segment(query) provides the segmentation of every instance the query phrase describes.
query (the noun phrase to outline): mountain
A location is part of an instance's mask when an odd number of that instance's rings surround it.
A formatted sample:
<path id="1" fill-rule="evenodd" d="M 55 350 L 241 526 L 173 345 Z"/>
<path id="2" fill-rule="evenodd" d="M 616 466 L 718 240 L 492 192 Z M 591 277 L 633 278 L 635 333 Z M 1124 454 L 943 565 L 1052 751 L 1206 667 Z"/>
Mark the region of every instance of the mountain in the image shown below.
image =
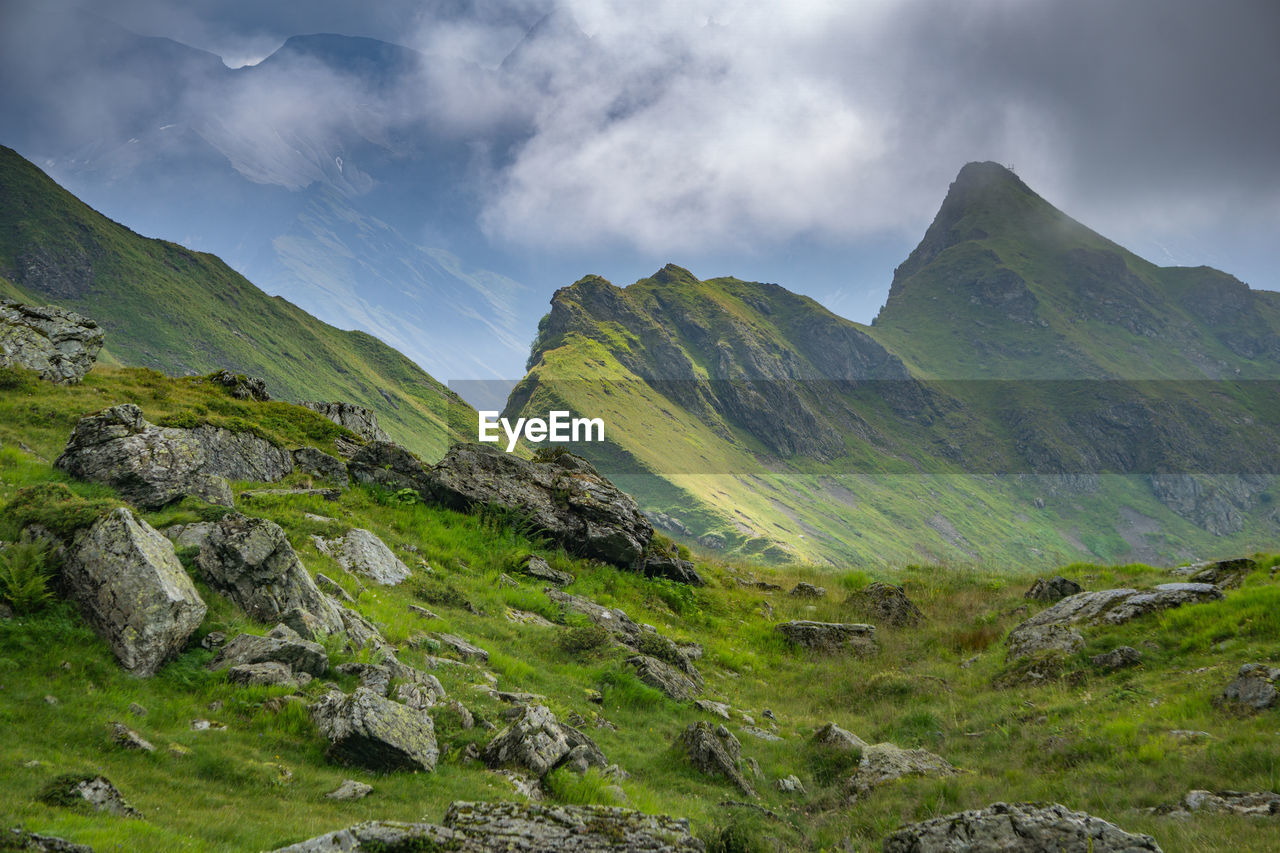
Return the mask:
<path id="1" fill-rule="evenodd" d="M 429 458 L 439 457 L 445 450 L 450 407 L 467 410 L 465 403 L 403 355 L 367 333 L 335 329 L 280 297 L 270 297 L 214 256 L 191 251 L 171 243 L 145 238 L 95 212 L 11 149 L 0 147 L 0 295 L 26 302 L 58 304 L 95 319 L 106 331 L 106 349 L 114 360 L 129 365 L 150 367 L 172 375 L 207 373 L 222 368 L 264 378 L 273 396 L 294 400 L 344 400 L 372 408 L 394 439 Z"/>
<path id="2" fill-rule="evenodd" d="M 555 293 L 534 345 L 527 375 L 508 401 L 508 414 L 532 414 L 561 406 L 605 421 L 608 443 L 580 448 L 635 493 L 667 528 L 714 547 L 781 560 L 900 562 L 920 558 L 1021 564 L 1095 558 L 1170 561 L 1263 545 L 1275 535 L 1276 405 L 1270 382 L 1279 372 L 1276 301 L 1215 270 L 1155 267 L 1068 218 L 996 163 L 965 165 L 920 245 L 897 270 L 888 302 L 872 327 L 852 323 L 777 285 L 697 277 L 674 265 L 623 289 L 593 275 Z"/>

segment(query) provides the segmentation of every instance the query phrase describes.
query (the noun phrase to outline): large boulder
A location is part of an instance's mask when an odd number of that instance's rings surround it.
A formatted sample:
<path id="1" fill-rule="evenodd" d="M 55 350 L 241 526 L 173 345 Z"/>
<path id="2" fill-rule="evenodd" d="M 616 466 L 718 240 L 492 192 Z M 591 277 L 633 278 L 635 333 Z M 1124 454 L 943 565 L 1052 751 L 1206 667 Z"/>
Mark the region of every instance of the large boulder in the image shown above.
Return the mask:
<path id="1" fill-rule="evenodd" d="M 344 490 L 350 486 L 350 480 L 346 463 L 340 459 L 309 446 L 294 449 L 291 454 L 295 470 L 330 481 L 340 489 Z"/>
<path id="2" fill-rule="evenodd" d="M 107 642 L 123 667 L 133 674 L 144 677 L 154 675 L 162 663 L 180 651 L 205 616 L 207 608 L 183 568 L 169 540 L 126 508 L 118 508 L 81 533 L 70 550 L 62 574 L 62 585 L 97 634 Z"/>
<path id="3" fill-rule="evenodd" d="M 215 671 L 242 666 L 270 663 L 284 664 L 293 672 L 304 672 L 316 677 L 324 676 L 329 667 L 328 656 L 323 646 L 306 640 L 285 625 L 277 625 L 268 636 L 245 634 L 239 635 L 223 646 L 216 657 L 209 663 L 208 668 Z"/>
<path id="4" fill-rule="evenodd" d="M 231 514 L 210 526 L 196 558 L 196 564 L 210 585 L 228 597 L 256 621 L 267 624 L 285 623 L 305 637 L 314 638 L 320 635 L 344 631 L 344 622 L 335 604 L 320 591 L 298 557 L 282 528 L 267 519 Z"/>
<path id="5" fill-rule="evenodd" d="M 834 722 L 829 722 L 816 731 L 812 738 L 812 742 L 817 746 L 844 751 L 860 750 L 865 748 L 869 745 L 856 735 L 838 726 Z"/>
<path id="6" fill-rule="evenodd" d="M 825 654 L 851 652 L 857 655 L 867 655 L 875 653 L 878 647 L 874 637 L 875 627 L 871 625 L 851 623 L 830 623 L 805 620 L 796 620 L 777 625 L 776 629 L 788 643 L 796 647 Z"/>
<path id="7" fill-rule="evenodd" d="M 924 776 L 938 778 L 957 775 L 958 771 L 946 760 L 924 749 L 905 749 L 891 743 L 880 743 L 862 747 L 862 754 L 857 768 L 846 784 L 844 793 L 852 799 L 861 798 L 877 787 L 908 776 Z"/>
<path id="8" fill-rule="evenodd" d="M 1280 695 L 1276 685 L 1280 685 L 1280 669 L 1259 663 L 1251 663 L 1242 666 L 1234 680 L 1226 686 L 1221 694 L 1215 701 L 1219 706 L 1251 713 L 1262 711 L 1276 706 L 1280 699 Z"/>
<path id="9" fill-rule="evenodd" d="M 35 371 L 44 379 L 59 384 L 78 383 L 92 367 L 103 344 L 104 334 L 95 321 L 73 312 L 50 306 L 31 306 L 0 299 L 0 366 L 19 366 Z"/>
<path id="10" fill-rule="evenodd" d="M 301 405 L 320 414 L 369 442 L 391 442 L 390 436 L 380 428 L 376 415 L 372 410 L 346 402 L 323 402 L 307 401 Z"/>
<path id="11" fill-rule="evenodd" d="M 705 586 L 705 581 L 695 569 L 692 562 L 670 554 L 661 554 L 649 553 L 644 556 L 643 563 L 643 572 L 647 577 L 664 579 L 693 586 Z"/>
<path id="12" fill-rule="evenodd" d="M 1121 624 L 1141 616 L 1181 606 L 1185 604 L 1219 600 L 1224 596 L 1216 586 L 1202 583 L 1171 583 L 1160 585 L 1150 590 L 1139 590 L 1127 588 L 1078 593 L 1067 597 L 1012 629 L 1007 640 L 1010 649 L 1022 644 L 1026 636 L 1039 633 L 1047 626 L 1067 626 L 1079 624 Z"/>
<path id="13" fill-rule="evenodd" d="M 495 768 L 512 765 L 527 769 L 540 778 L 563 764 L 576 752 L 590 766 L 604 767 L 607 763 L 603 754 L 591 739 L 573 726 L 561 723 L 547 707 L 535 704 L 526 706 L 521 716 L 489 742 L 482 752 L 482 758 L 488 766 Z"/>
<path id="14" fill-rule="evenodd" d="M 1031 658 L 1053 653 L 1069 656 L 1075 654 L 1084 648 L 1085 640 L 1080 631 L 1067 625 L 1048 624 L 1046 625 L 1028 626 L 1010 634 L 1007 643 L 1007 660 Z"/>
<path id="15" fill-rule="evenodd" d="M 1127 833 L 1108 822 L 1085 813 L 1072 811 L 1061 805 L 1028 803 L 1016 804 L 996 803 L 983 809 L 966 811 L 913 824 L 899 829 L 884 840 L 882 853 L 1044 853 L 1160 853 L 1160 848 L 1150 836 Z"/>
<path id="16" fill-rule="evenodd" d="M 916 605 L 908 598 L 903 587 L 879 582 L 873 582 L 864 588 L 851 594 L 846 601 L 846 605 L 859 611 L 877 624 L 884 623 L 894 626 L 913 626 L 923 621 L 923 615 Z"/>
<path id="17" fill-rule="evenodd" d="M 703 720 L 687 727 L 679 739 L 694 767 L 705 774 L 724 776 L 748 796 L 756 797 L 756 792 L 741 770 L 741 747 L 737 738 L 722 725 L 714 727 Z"/>
<path id="18" fill-rule="evenodd" d="M 1083 587 L 1078 583 L 1061 576 L 1055 576 L 1048 578 L 1037 578 L 1025 594 L 1025 599 L 1049 603 L 1057 602 L 1066 597 L 1078 594 L 1083 591 Z"/>
<path id="19" fill-rule="evenodd" d="M 293 470 L 292 454 L 253 434 L 204 425 L 193 428 L 159 427 L 145 420 L 138 406 L 125 403 L 79 419 L 63 453 L 55 463 L 56 467 L 80 479 L 112 485 L 127 501 L 153 510 L 189 494 L 212 503 L 230 506 L 232 501 L 227 479 L 276 482 Z"/>
<path id="20" fill-rule="evenodd" d="M 375 772 L 433 770 L 439 755 L 432 719 L 426 714 L 385 698 L 366 688 L 358 687 L 348 696 L 333 690 L 311 706 L 311 714 L 316 726 L 331 743 L 326 756 L 339 763 L 366 768 Z"/>
<path id="21" fill-rule="evenodd" d="M 568 453 L 543 462 L 532 462 L 487 445 L 458 444 L 428 473 L 429 489 L 422 497 L 463 512 L 479 506 L 494 505 L 519 514 L 534 531 L 546 535 L 569 551 L 631 569 L 641 568 L 641 559 L 654 531 L 632 497 L 618 489 L 585 461 Z"/>
<path id="22" fill-rule="evenodd" d="M 638 654 L 627 658 L 626 664 L 634 670 L 638 679 L 649 686 L 659 690 L 669 697 L 678 701 L 688 701 L 700 695 L 702 687 L 702 679 L 695 669 L 693 677 L 665 661 L 648 655 Z"/>
<path id="23" fill-rule="evenodd" d="M 348 460 L 348 471 L 351 479 L 363 484 L 374 485 L 393 491 L 408 489 L 425 496 L 430 487 L 425 466 L 414 454 L 399 445 L 386 441 L 372 441 L 354 452 Z"/>
<path id="24" fill-rule="evenodd" d="M 409 578 L 412 572 L 380 538 L 368 530 L 355 528 L 338 538 L 327 540 L 316 537 L 317 547 L 334 558 L 345 570 L 368 578 L 379 584 L 394 586 Z"/>

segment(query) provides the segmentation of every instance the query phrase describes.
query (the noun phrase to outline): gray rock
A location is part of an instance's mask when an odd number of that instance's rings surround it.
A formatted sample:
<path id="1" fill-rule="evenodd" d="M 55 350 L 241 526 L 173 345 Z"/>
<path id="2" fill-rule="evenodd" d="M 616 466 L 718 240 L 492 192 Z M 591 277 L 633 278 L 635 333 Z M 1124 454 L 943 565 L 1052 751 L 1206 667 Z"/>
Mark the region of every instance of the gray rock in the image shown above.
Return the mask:
<path id="1" fill-rule="evenodd" d="M 643 654 L 628 657 L 625 663 L 634 670 L 640 681 L 659 690 L 669 697 L 678 701 L 687 701 L 697 696 L 701 691 L 701 683 L 662 660 Z"/>
<path id="2" fill-rule="evenodd" d="M 925 776 L 937 778 L 957 775 L 958 771 L 946 760 L 924 749 L 903 749 L 891 743 L 880 743 L 863 747 L 861 759 L 857 768 L 845 787 L 845 794 L 853 800 L 861 798 L 877 787 L 907 776 Z"/>
<path id="3" fill-rule="evenodd" d="M 544 853 L 549 850 L 570 853 L 600 853 L 626 851 L 649 853 L 693 853 L 704 850 L 703 844 L 690 833 L 688 821 L 664 816 L 652 816 L 615 807 L 546 805 L 531 803 L 480 803 L 454 802 L 446 813 L 443 823 L 466 839 L 461 849 L 463 853 L 486 851 L 505 851 L 509 853 Z"/>
<path id="4" fill-rule="evenodd" d="M 348 460 L 348 471 L 351 479 L 357 482 L 381 487 L 394 492 L 408 488 L 422 496 L 430 487 L 426 468 L 418 457 L 402 447 L 388 441 L 372 441 L 356 451 Z"/>
<path id="5" fill-rule="evenodd" d="M 60 384 L 78 383 L 92 367 L 103 344 L 104 334 L 96 322 L 73 312 L 51 306 L 31 306 L 0 299 L 0 366 L 19 366 L 35 371 L 45 380 Z"/>
<path id="6" fill-rule="evenodd" d="M 414 824 L 385 821 L 363 823 L 276 849 L 273 853 L 390 853 L 394 851 L 427 851 L 434 850 L 470 853 L 483 848 L 466 847 L 461 837 L 449 829 L 431 824 Z"/>
<path id="7" fill-rule="evenodd" d="M 592 740 L 574 727 L 560 722 L 545 705 L 527 705 L 515 721 L 491 740 L 482 751 L 482 759 L 491 769 L 511 765 L 526 769 L 539 778 L 565 763 L 573 755 L 575 761 L 586 762 L 588 766 L 606 766 L 608 762 Z"/>
<path id="8" fill-rule="evenodd" d="M 270 624 L 284 621 L 304 636 L 312 637 L 344 630 L 344 623 L 336 605 L 319 590 L 298 557 L 282 528 L 270 520 L 231 514 L 212 526 L 195 562 L 211 586 L 228 597 L 257 622 Z"/>
<path id="9" fill-rule="evenodd" d="M 155 752 L 155 747 L 137 732 L 118 722 L 112 722 L 110 726 L 112 734 L 112 741 L 123 749 L 136 751 Z"/>
<path id="10" fill-rule="evenodd" d="M 1184 604 L 1220 600 L 1223 596 L 1222 592 L 1212 584 L 1192 583 L 1174 583 L 1160 585 L 1151 590 L 1139 590 L 1127 588 L 1078 593 L 1070 596 L 1018 625 L 1010 632 L 1007 642 L 1010 649 L 1026 644 L 1024 637 L 1045 626 L 1064 626 L 1080 624 L 1121 624 L 1141 616 L 1177 607 Z"/>
<path id="11" fill-rule="evenodd" d="M 287 664 L 271 661 L 233 666 L 228 669 L 228 681 L 239 686 L 287 686 L 294 687 L 298 685 L 293 672 Z"/>
<path id="12" fill-rule="evenodd" d="M 783 738 L 771 732 L 765 730 L 753 725 L 747 725 L 742 728 L 743 732 L 761 740 L 772 742 L 781 742 Z"/>
<path id="13" fill-rule="evenodd" d="M 1192 790 L 1186 794 L 1178 807 L 1169 812 L 1175 814 L 1179 812 L 1190 813 L 1201 812 L 1253 817 L 1280 817 L 1280 794 L 1268 791 L 1254 792 Z"/>
<path id="14" fill-rule="evenodd" d="M 350 696 L 332 691 L 311 706 L 311 716 L 317 727 L 331 743 L 326 755 L 336 762 L 380 772 L 403 770 L 434 770 L 439 753 L 431 717 L 385 698 L 366 688 L 357 687 Z"/>
<path id="15" fill-rule="evenodd" d="M 908 598 L 903 587 L 879 582 L 873 582 L 861 590 L 853 593 L 846 599 L 845 605 L 856 609 L 878 624 L 883 623 L 899 627 L 918 625 L 924 619 L 923 615 L 916 605 Z"/>
<path id="16" fill-rule="evenodd" d="M 175 548 L 200 548 L 207 539 L 214 526 L 214 522 L 197 522 L 186 524 L 177 524 L 164 528 L 161 532 L 173 543 Z"/>
<path id="17" fill-rule="evenodd" d="M 234 373 L 227 369 L 223 369 L 209 376 L 209 382 L 224 387 L 234 399 L 261 402 L 267 402 L 272 399 L 263 379 Z"/>
<path id="18" fill-rule="evenodd" d="M 320 414 L 368 441 L 391 442 L 390 436 L 380 428 L 376 415 L 372 410 L 346 402 L 322 402 L 308 401 L 301 405 Z"/>
<path id="19" fill-rule="evenodd" d="M 824 587 L 820 587 L 804 582 L 799 582 L 792 588 L 788 594 L 793 597 L 809 599 L 817 599 L 824 598 L 828 592 Z"/>
<path id="20" fill-rule="evenodd" d="M 872 655 L 879 649 L 874 637 L 875 627 L 867 624 L 832 623 L 803 620 L 796 620 L 775 626 L 777 631 L 793 646 L 812 651 L 829 654 L 848 651 L 860 656 Z"/>
<path id="21" fill-rule="evenodd" d="M 340 489 L 344 490 L 350 486 L 350 479 L 345 462 L 313 447 L 304 447 L 292 450 L 292 457 L 295 470 L 328 480 L 333 483 Z"/>
<path id="22" fill-rule="evenodd" d="M 241 634 L 225 645 L 207 667 L 214 671 L 236 667 L 267 663 L 281 663 L 292 672 L 304 672 L 315 677 L 323 676 L 329 667 L 328 657 L 323 645 L 303 639 L 285 625 L 278 625 L 269 636 Z"/>
<path id="23" fill-rule="evenodd" d="M 15 827 L 0 835 L 0 849 L 20 851 L 36 851 L 36 853 L 94 853 L 91 847 L 68 841 L 59 837 L 29 832 Z"/>
<path id="24" fill-rule="evenodd" d="M 1085 642 L 1083 635 L 1075 628 L 1066 625 L 1054 624 L 1021 627 L 1011 632 L 1007 640 L 1007 659 L 1012 660 L 1035 657 L 1049 653 L 1059 653 L 1065 655 L 1072 655 L 1084 648 Z"/>
<path id="25" fill-rule="evenodd" d="M 373 790 L 372 786 L 358 781 L 347 779 L 342 782 L 337 789 L 326 794 L 326 798 L 339 801 L 352 801 L 361 799 L 370 794 Z"/>
<path id="26" fill-rule="evenodd" d="M 410 577 L 411 571 L 376 535 L 367 530 L 354 528 L 342 537 L 330 540 L 316 539 L 317 547 L 334 558 L 346 571 L 365 576 L 377 583 L 390 586 L 397 585 Z"/>
<path id="27" fill-rule="evenodd" d="M 775 786 L 778 791 L 785 794 L 807 794 L 806 790 L 798 777 L 793 774 L 779 779 L 775 782 Z"/>
<path id="28" fill-rule="evenodd" d="M 1091 662 L 1096 666 L 1109 670 L 1116 670 L 1136 665 L 1142 661 L 1142 655 L 1140 651 L 1130 646 L 1120 646 L 1108 652 L 1091 657 Z"/>
<path id="29" fill-rule="evenodd" d="M 225 633 L 220 631 L 210 631 L 201 641 L 201 647 L 207 650 L 215 651 L 223 647 L 227 641 L 227 637 Z"/>
<path id="30" fill-rule="evenodd" d="M 358 677 L 360 686 L 371 690 L 381 696 L 388 696 L 392 674 L 390 667 L 381 665 L 356 662 L 349 662 L 337 666 L 337 671 L 345 675 L 352 675 Z"/>
<path id="31" fill-rule="evenodd" d="M 680 740 L 694 767 L 705 774 L 724 776 L 747 795 L 755 798 L 756 792 L 740 770 L 741 746 L 737 739 L 722 725 L 712 728 L 707 722 L 701 721 L 687 727 L 681 735 Z"/>
<path id="32" fill-rule="evenodd" d="M 812 738 L 812 742 L 816 745 L 828 748 L 846 751 L 865 748 L 869 745 L 857 736 L 841 728 L 834 723 L 827 723 L 816 732 Z"/>
<path id="33" fill-rule="evenodd" d="M 62 573 L 63 587 L 98 635 L 107 642 L 123 667 L 135 676 L 148 677 L 183 647 L 205 616 L 207 608 L 177 558 L 172 544 L 163 535 L 125 508 L 117 508 L 78 536 L 70 551 Z"/>
<path id="34" fill-rule="evenodd" d="M 58 805 L 64 805 L 82 801 L 95 810 L 119 817 L 138 818 L 143 816 L 126 801 L 121 793 L 109 780 L 102 776 L 62 776 L 54 780 L 45 789 L 40 798 L 46 802 Z"/>
<path id="35" fill-rule="evenodd" d="M 517 571 L 529 576 L 557 586 L 566 586 L 571 584 L 576 580 L 573 574 L 552 568 L 542 557 L 530 554 L 523 557 L 518 564 Z"/>
<path id="36" fill-rule="evenodd" d="M 1213 584 L 1221 589 L 1238 588 L 1245 577 L 1259 568 L 1257 562 L 1249 558 L 1237 558 L 1226 560 L 1199 563 L 1179 570 L 1175 570 L 1175 574 L 1185 574 L 1190 582 Z"/>
<path id="37" fill-rule="evenodd" d="M 315 576 L 315 581 L 318 588 L 328 595 L 349 604 L 356 601 L 342 586 L 332 579 L 322 573 L 317 572 Z"/>
<path id="38" fill-rule="evenodd" d="M 1033 584 L 1024 595 L 1026 599 L 1049 603 L 1056 602 L 1066 597 L 1077 594 L 1083 591 L 1081 585 L 1076 582 L 1060 576 L 1055 576 L 1050 578 L 1037 578 Z"/>
<path id="39" fill-rule="evenodd" d="M 725 703 L 702 699 L 699 699 L 694 701 L 694 706 L 700 710 L 714 715 L 726 720 L 730 720 L 729 709 L 729 705 Z"/>
<path id="40" fill-rule="evenodd" d="M 886 838 L 882 846 L 883 853 L 988 853 L 993 850 L 1005 853 L 1160 853 L 1160 848 L 1150 836 L 1127 833 L 1108 822 L 1082 812 L 1074 812 L 1061 805 L 1028 803 L 1016 804 L 997 803 L 980 810 L 972 810 L 933 819 L 903 827 Z"/>
<path id="41" fill-rule="evenodd" d="M 1280 698 L 1276 685 L 1280 683 L 1280 668 L 1271 667 L 1264 664 L 1255 663 L 1243 665 L 1234 680 L 1227 686 L 1216 700 L 1216 704 L 1250 712 L 1262 711 L 1276 706 Z"/>
<path id="42" fill-rule="evenodd" d="M 705 586 L 705 581 L 695 569 L 693 563 L 675 556 L 663 554 L 647 553 L 643 559 L 643 573 L 649 578 L 660 578 L 693 586 Z"/>
<path id="43" fill-rule="evenodd" d="M 159 427 L 144 420 L 140 409 L 132 404 L 124 404 L 84 417 L 78 422 L 64 451 L 54 465 L 80 479 L 112 485 L 124 499 L 144 508 L 155 509 L 187 495 L 225 506 L 233 505 L 227 479 L 273 482 L 293 471 L 292 454 L 251 433 L 206 426 L 191 428 Z"/>
<path id="44" fill-rule="evenodd" d="M 433 633 L 428 635 L 441 643 L 444 648 L 452 652 L 463 661 L 477 661 L 483 664 L 488 663 L 489 657 L 488 652 L 472 644 L 463 638 L 453 634 L 445 633 Z"/>

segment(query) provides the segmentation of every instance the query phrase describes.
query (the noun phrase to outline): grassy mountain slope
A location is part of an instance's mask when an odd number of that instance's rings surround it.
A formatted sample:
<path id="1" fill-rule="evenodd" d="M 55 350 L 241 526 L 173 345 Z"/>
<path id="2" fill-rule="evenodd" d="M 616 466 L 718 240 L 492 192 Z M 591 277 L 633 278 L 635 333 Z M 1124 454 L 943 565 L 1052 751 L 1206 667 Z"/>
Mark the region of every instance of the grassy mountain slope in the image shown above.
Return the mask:
<path id="1" fill-rule="evenodd" d="M 631 775 L 617 786 L 599 775 L 552 774 L 547 784 L 549 802 L 617 804 L 685 817 L 714 850 L 870 850 L 900 824 L 1003 801 L 1057 801 L 1156 837 L 1166 852 L 1267 849 L 1275 835 L 1271 821 L 1205 814 L 1173 819 L 1144 811 L 1179 800 L 1191 788 L 1273 790 L 1280 784 L 1272 742 L 1276 711 L 1242 719 L 1214 709 L 1212 699 L 1243 661 L 1280 659 L 1280 600 L 1270 558 L 1226 599 L 1087 633 L 1088 647 L 1065 661 L 1067 676 L 999 690 L 991 682 L 1005 670 L 1003 634 L 1029 614 L 1022 593 L 1029 580 L 941 566 L 827 577 L 800 568 L 779 572 L 719 560 L 698 564 L 710 585 L 694 590 L 573 558 L 490 521 L 423 505 L 404 505 L 377 491 L 356 486 L 334 503 L 311 497 L 236 498 L 239 510 L 281 523 L 308 569 L 337 579 L 412 666 L 425 666 L 425 631 L 456 632 L 487 650 L 498 690 L 539 693 L 562 720 L 577 712 L 606 755 Z M 286 688 L 242 688 L 203 668 L 212 656 L 197 640 L 209 632 L 265 631 L 204 585 L 186 552 L 180 554 L 211 610 L 189 648 L 151 680 L 125 676 L 106 647 L 66 602 L 0 621 L 0 811 L 8 822 L 110 851 L 249 851 L 270 849 L 365 820 L 439 821 L 451 800 L 521 800 L 507 780 L 463 754 L 492 736 L 442 705 L 431 710 L 442 754 L 435 773 L 377 775 L 325 761 L 325 741 Z M 256 430 L 304 432 L 317 415 L 285 404 L 233 401 L 215 386 L 144 370 L 99 368 L 81 386 L 54 387 L 20 371 L 4 371 L 0 403 L 0 508 L 30 487 L 60 482 L 87 507 L 116 501 L 110 490 L 68 480 L 49 465 L 78 415 L 108 404 L 135 401 L 152 420 L 223 401 Z M 537 584 L 512 573 L 513 561 L 530 551 L 578 577 L 567 591 L 619 608 L 676 640 L 702 643 L 706 695 L 734 708 L 726 724 L 762 769 L 753 806 L 726 781 L 695 772 L 673 742 L 690 722 L 719 719 L 664 697 L 631 677 L 620 654 L 565 617 Z M 867 659 L 800 655 L 779 642 L 774 623 L 793 618 L 856 622 L 866 616 L 844 600 L 874 577 L 901 582 L 927 618 L 918 628 L 880 627 L 881 653 Z M 849 805 L 840 794 L 851 765 L 809 743 L 813 731 L 830 720 L 868 741 L 929 749 L 961 769 L 958 778 L 902 778 Z M 315 548 L 310 537 L 339 535 L 352 526 L 374 531 L 407 560 L 415 575 L 401 586 L 358 589 L 356 579 Z M 105 774 L 142 813 L 142 819 L 105 817 L 40 802 L 43 787 L 62 773 Z M 451 697 L 501 728 L 508 706 L 472 685 L 487 684 L 479 672 L 447 665 L 435 671 Z M 1062 570 L 1091 589 L 1155 583 L 1170 577 L 1147 566 L 1074 565 Z M 1143 666 L 1107 673 L 1088 659 L 1123 643 L 1143 649 Z M 206 519 L 220 510 L 190 501 L 144 516 L 155 526 Z M 742 585 L 752 581 L 822 583 L 831 593 L 815 602 Z M 112 720 L 121 720 L 156 746 L 155 753 L 124 750 L 111 741 Z M 364 800 L 338 803 L 323 796 L 349 777 L 374 786 Z M 765 708 L 777 719 L 777 742 L 751 735 L 741 712 L 769 731 Z M 773 781 L 797 774 L 808 793 L 783 795 Z M 0 510 L 0 540 L 18 536 L 14 512 Z M 510 610 L 539 614 L 552 625 L 521 624 L 506 617 Z M 301 692 L 309 702 L 326 689 L 319 678 Z M 327 675 L 349 692 L 356 680 L 332 671 Z M 192 730 L 196 718 L 227 726 L 222 730 Z M 409 605 L 429 607 L 439 618 L 424 621 Z M 333 648 L 333 664 L 351 659 Z"/>
<path id="2" fill-rule="evenodd" d="M 430 459 L 440 456 L 447 445 L 448 407 L 466 405 L 407 358 L 366 333 L 338 330 L 282 299 L 269 297 L 214 256 L 190 251 L 169 242 L 144 238 L 87 207 L 10 149 L 0 147 L 0 274 L 15 297 L 65 306 L 95 319 L 107 332 L 106 348 L 121 363 L 150 367 L 175 375 L 207 373 L 222 367 L 263 378 L 274 396 L 295 401 L 342 399 L 372 408 L 392 437 Z"/>

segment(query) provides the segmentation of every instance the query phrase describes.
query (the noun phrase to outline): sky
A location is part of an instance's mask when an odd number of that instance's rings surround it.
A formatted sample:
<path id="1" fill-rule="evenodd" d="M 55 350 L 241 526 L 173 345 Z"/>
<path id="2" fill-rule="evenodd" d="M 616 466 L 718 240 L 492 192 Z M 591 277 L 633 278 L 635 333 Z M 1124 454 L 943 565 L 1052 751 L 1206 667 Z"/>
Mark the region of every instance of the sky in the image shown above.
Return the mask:
<path id="1" fill-rule="evenodd" d="M 259 62 L 293 34 L 331 32 L 375 38 L 495 68 L 545 14 L 557 13 L 520 55 L 523 84 L 449 96 L 449 79 L 433 93 L 403 92 L 409 110 L 480 137 L 518 115 L 530 130 L 514 153 L 478 179 L 476 225 L 497 252 L 528 257 L 528 270 L 544 270 L 557 287 L 591 271 L 623 285 L 674 260 L 702 277 L 723 274 L 782 283 L 857 321 L 868 322 L 885 298 L 893 270 L 923 233 L 961 164 L 974 159 L 1008 164 L 1038 193 L 1086 224 L 1160 264 L 1216 265 L 1258 288 L 1280 289 L 1275 241 L 1280 214 L 1280 5 L 1273 0 L 1209 3 L 1198 0 L 906 0 L 747 2 L 740 0 L 461 0 L 358 2 L 95 0 L 93 12 L 142 34 L 164 36 L 216 53 L 231 67 Z M 0 0 L 9 36 L 0 46 L 16 51 L 32 6 Z M 332 104 L 294 95 L 290 108 L 311 122 Z"/>

